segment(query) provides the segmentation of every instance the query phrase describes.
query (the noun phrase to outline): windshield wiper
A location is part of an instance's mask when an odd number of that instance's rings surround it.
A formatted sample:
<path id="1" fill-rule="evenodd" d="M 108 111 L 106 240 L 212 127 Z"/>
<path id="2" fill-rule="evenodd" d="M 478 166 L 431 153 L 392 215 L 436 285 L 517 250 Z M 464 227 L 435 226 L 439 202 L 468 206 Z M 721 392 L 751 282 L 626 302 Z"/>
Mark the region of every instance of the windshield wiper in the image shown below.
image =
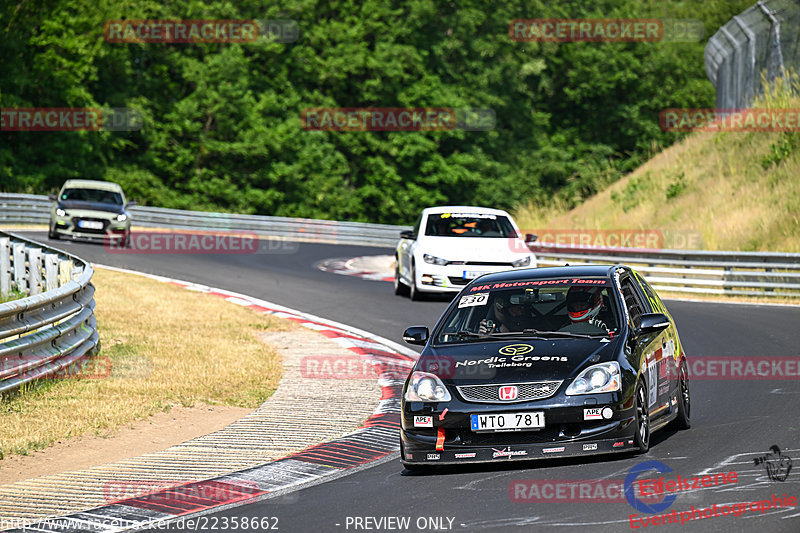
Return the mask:
<path id="1" fill-rule="evenodd" d="M 537 330 L 525 330 L 521 331 L 496 332 L 479 335 L 482 338 L 542 338 L 538 333 L 542 333 Z"/>
<path id="2" fill-rule="evenodd" d="M 608 335 L 602 334 L 592 335 L 558 331 L 545 331 L 534 329 L 525 329 L 521 331 L 497 332 L 482 334 L 466 330 L 460 330 L 455 335 L 461 339 L 465 338 L 476 339 L 509 338 L 538 338 L 543 339 L 549 336 L 555 336 L 573 338 L 602 338 Z"/>
<path id="3" fill-rule="evenodd" d="M 608 335 L 602 334 L 594 334 L 596 335 L 573 333 L 574 332 L 558 331 L 544 331 L 533 329 L 526 329 L 521 333 L 526 334 L 533 334 L 547 336 L 559 336 L 575 338 L 592 338 L 605 337 Z"/>
<path id="4" fill-rule="evenodd" d="M 461 330 L 454 334 L 460 339 L 468 338 L 471 339 L 484 339 L 503 338 L 538 338 L 530 334 L 523 332 L 498 332 L 482 334 L 473 332 L 466 330 Z"/>
<path id="5" fill-rule="evenodd" d="M 521 331 L 501 332 L 490 333 L 485 336 L 488 337 L 497 337 L 501 338 L 514 337 L 522 337 L 526 338 L 535 337 L 539 337 L 558 336 L 574 338 L 592 338 L 603 337 L 607 336 L 602 334 L 592 335 L 561 331 L 546 331 L 530 328 Z"/>

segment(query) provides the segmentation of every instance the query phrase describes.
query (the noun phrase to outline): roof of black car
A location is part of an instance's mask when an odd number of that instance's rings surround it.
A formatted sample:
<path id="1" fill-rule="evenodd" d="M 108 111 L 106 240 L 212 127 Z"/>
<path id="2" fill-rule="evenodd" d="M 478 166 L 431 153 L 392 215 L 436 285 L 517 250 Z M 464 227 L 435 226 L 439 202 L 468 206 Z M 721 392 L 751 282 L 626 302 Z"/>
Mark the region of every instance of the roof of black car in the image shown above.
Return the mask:
<path id="1" fill-rule="evenodd" d="M 506 282 L 520 280 L 572 277 L 610 277 L 616 268 L 621 267 L 621 265 L 614 265 L 607 264 L 603 265 L 584 265 L 568 266 L 546 267 L 523 269 L 518 269 L 483 275 L 475 281 L 479 284 L 489 282 Z"/>

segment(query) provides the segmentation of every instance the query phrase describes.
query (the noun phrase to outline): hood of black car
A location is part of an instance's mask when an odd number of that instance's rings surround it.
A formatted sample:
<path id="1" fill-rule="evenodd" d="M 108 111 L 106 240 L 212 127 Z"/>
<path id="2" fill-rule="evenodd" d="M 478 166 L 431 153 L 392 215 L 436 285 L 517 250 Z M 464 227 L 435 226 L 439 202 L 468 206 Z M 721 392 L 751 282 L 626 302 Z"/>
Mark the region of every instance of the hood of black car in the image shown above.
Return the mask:
<path id="1" fill-rule="evenodd" d="M 115 204 L 92 202 L 77 200 L 63 200 L 58 202 L 58 207 L 65 210 L 75 209 L 76 210 L 84 210 L 108 212 L 118 214 L 125 213 L 124 206 L 119 204 Z"/>
<path id="2" fill-rule="evenodd" d="M 621 342 L 620 338 L 608 339 L 595 338 L 591 339 L 574 338 L 570 339 L 526 340 L 478 342 L 429 347 L 420 357 L 415 369 L 436 374 L 446 382 L 455 385 L 499 383 L 514 383 L 544 380 L 565 380 L 591 364 L 613 360 Z"/>

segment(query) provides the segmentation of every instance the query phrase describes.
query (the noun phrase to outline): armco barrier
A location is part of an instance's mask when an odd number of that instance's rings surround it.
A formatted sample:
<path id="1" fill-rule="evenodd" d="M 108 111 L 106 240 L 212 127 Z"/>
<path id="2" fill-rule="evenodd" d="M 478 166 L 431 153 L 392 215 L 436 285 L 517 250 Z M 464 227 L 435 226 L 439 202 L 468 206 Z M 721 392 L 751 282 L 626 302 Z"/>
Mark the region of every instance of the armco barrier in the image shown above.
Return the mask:
<path id="1" fill-rule="evenodd" d="M 660 290 L 701 294 L 720 294 L 756 296 L 800 297 L 800 254 L 787 253 L 635 249 L 553 245 L 534 243 L 531 249 L 537 255 L 539 267 L 578 263 L 623 263 L 632 265 L 640 271 Z M 299 241 L 395 247 L 399 239 L 399 231 L 412 228 L 400 226 L 278 217 L 197 212 L 148 207 L 134 207 L 130 209 L 133 227 L 157 227 L 177 229 L 217 231 L 245 231 Z M 0 194 L 0 224 L 48 224 L 51 203 L 45 196 L 14 194 Z"/>
<path id="2" fill-rule="evenodd" d="M 287 238 L 293 240 L 339 244 L 356 244 L 395 247 L 400 231 L 411 227 L 353 222 L 342 222 L 325 220 L 191 211 L 150 207 L 136 206 L 129 209 L 133 224 L 137 227 L 151 227 L 190 230 L 233 231 L 247 231 L 262 235 Z M 48 224 L 50 209 L 53 203 L 45 196 L 18 194 L 0 194 L 0 224 Z"/>
<path id="3" fill-rule="evenodd" d="M 646 276 L 647 280 L 658 290 L 687 293 L 756 296 L 800 297 L 800 253 L 711 251 L 689 250 L 658 250 L 627 248 L 606 248 L 554 245 L 536 243 L 530 247 L 536 255 L 539 266 L 554 266 L 593 263 L 622 263 L 631 266 Z"/>
<path id="4" fill-rule="evenodd" d="M 76 257 L 24 238 L 0 231 L 0 296 L 5 303 L 0 303 L 0 392 L 12 390 L 28 382 L 58 373 L 75 364 L 88 353 L 99 348 L 99 341 L 94 313 L 94 288 L 91 282 L 93 270 L 89 264 Z M 16 294 L 29 295 L 20 299 L 5 301 Z"/>

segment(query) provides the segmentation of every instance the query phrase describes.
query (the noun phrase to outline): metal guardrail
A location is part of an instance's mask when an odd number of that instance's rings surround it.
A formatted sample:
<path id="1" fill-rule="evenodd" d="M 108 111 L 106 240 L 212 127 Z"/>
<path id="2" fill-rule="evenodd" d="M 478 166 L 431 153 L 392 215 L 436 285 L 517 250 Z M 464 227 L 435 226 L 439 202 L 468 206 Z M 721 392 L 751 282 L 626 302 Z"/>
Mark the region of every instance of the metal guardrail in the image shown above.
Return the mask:
<path id="1" fill-rule="evenodd" d="M 400 230 L 412 229 L 407 226 L 397 226 L 365 223 L 282 217 L 205 212 L 138 206 L 129 209 L 134 227 L 164 228 L 205 231 L 228 231 L 251 232 L 261 235 L 280 237 L 293 240 L 339 244 L 357 244 L 373 246 L 396 246 Z M 0 224 L 48 224 L 50 209 L 53 203 L 45 196 L 21 194 L 0 194 Z"/>
<path id="2" fill-rule="evenodd" d="M 58 373 L 75 364 L 88 353 L 99 349 L 99 340 L 94 313 L 94 287 L 91 282 L 93 270 L 89 264 L 74 256 L 39 243 L 0 231 L 0 296 L 5 303 L 0 303 L 0 393 L 12 390 L 26 383 Z M 5 301 L 16 294 L 28 295 L 20 299 Z"/>
<path id="3" fill-rule="evenodd" d="M 800 34 L 797 30 L 800 25 L 800 0 L 759 0 L 755 5 L 734 17 L 710 38 L 705 50 L 705 61 L 706 73 L 716 89 L 716 108 L 721 109 L 740 109 L 749 107 L 753 101 L 763 90 L 762 71 L 768 82 L 784 74 L 787 68 L 800 66 Z"/>
<path id="4" fill-rule="evenodd" d="M 657 250 L 625 248 L 595 248 L 572 246 L 558 246 L 535 242 L 530 248 L 536 254 L 538 266 L 551 266 L 593 263 L 623 263 L 631 266 L 646 276 L 656 290 L 665 291 L 704 294 L 718 294 L 739 296 L 784 297 L 795 298 L 800 296 L 800 253 L 707 251 L 691 250 Z"/>
<path id="5" fill-rule="evenodd" d="M 758 296 L 800 297 L 800 254 L 764 252 L 741 252 L 678 250 L 661 250 L 550 245 L 535 242 L 532 247 L 540 266 L 593 262 L 630 264 L 642 272 L 660 290 L 704 294 L 720 294 Z M 411 227 L 307 219 L 197 212 L 147 207 L 135 207 L 130 210 L 134 227 L 156 227 L 204 231 L 251 231 L 262 235 L 275 236 L 291 240 L 396 247 L 400 231 Z M 0 224 L 25 223 L 48 224 L 51 203 L 45 196 L 12 194 L 0 194 Z"/>

